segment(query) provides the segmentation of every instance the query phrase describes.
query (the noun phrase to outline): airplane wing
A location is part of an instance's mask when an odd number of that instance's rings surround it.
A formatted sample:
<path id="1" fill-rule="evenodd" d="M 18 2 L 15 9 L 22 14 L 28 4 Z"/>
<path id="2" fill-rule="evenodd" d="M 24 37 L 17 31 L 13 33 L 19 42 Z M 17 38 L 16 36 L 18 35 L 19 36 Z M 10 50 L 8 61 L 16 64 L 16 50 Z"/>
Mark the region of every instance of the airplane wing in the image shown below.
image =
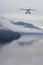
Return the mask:
<path id="1" fill-rule="evenodd" d="M 36 9 L 28 9 L 31 11 L 36 11 Z"/>
<path id="2" fill-rule="evenodd" d="M 32 11 L 36 11 L 36 9 L 24 9 L 20 8 L 20 10 L 25 10 L 26 11 L 27 10 Z"/>
<path id="3" fill-rule="evenodd" d="M 25 11 L 29 9 L 22 9 L 22 8 L 19 10 L 25 10 Z"/>

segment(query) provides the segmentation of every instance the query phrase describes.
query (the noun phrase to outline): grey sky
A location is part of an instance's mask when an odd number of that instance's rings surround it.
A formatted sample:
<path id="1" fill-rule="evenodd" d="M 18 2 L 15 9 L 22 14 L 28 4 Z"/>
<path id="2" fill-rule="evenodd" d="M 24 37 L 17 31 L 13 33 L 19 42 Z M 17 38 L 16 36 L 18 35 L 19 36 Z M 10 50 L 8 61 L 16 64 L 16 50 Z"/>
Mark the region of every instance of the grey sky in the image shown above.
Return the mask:
<path id="1" fill-rule="evenodd" d="M 35 24 L 36 25 L 43 27 L 43 0 L 0 0 L 0 12 L 2 15 L 3 16 L 10 18 L 15 19 L 20 21 L 20 20 L 24 21 Z M 32 13 L 29 17 L 28 13 L 27 15 L 23 14 L 26 12 L 24 11 L 20 11 L 19 9 L 22 8 L 32 8 L 37 10 L 33 12 Z M 13 13 L 13 14 L 12 15 L 12 13 Z M 5 15 L 3 15 L 3 14 L 4 14 Z M 41 24 L 41 25 L 40 26 L 40 24 Z"/>
<path id="2" fill-rule="evenodd" d="M 37 9 L 37 13 L 35 14 L 39 14 L 43 15 L 43 8 L 42 10 L 43 6 L 43 0 L 0 0 L 0 12 L 12 12 L 16 11 L 20 8 L 33 8 Z"/>

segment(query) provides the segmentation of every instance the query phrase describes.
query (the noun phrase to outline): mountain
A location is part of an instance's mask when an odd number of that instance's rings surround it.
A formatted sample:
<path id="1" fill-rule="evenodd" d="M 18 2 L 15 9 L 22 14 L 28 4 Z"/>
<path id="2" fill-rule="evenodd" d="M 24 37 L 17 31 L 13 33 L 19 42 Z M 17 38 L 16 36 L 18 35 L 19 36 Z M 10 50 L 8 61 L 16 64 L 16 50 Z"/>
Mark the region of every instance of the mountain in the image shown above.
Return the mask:
<path id="1" fill-rule="evenodd" d="M 14 32 L 10 30 L 0 29 L 0 45 L 4 45 L 8 43 L 9 42 L 13 42 L 11 41 L 16 40 L 20 38 L 21 36 L 18 32 Z"/>
<path id="2" fill-rule="evenodd" d="M 9 21 L 6 19 L 2 17 L 0 17 L 0 28 L 6 29 L 10 30 L 14 32 L 16 31 L 17 32 L 23 32 L 26 33 L 24 32 L 29 33 L 31 32 L 32 33 L 43 33 L 43 30 L 40 28 L 36 27 L 32 24 L 28 23 L 20 22 Z"/>
<path id="3" fill-rule="evenodd" d="M 10 29 L 11 25 L 9 22 L 10 21 L 5 20 L 4 18 L 0 17 L 0 45 L 4 45 L 8 43 L 14 41 L 12 40 L 16 40 L 20 38 L 21 36 L 19 32 L 16 32 Z"/>
<path id="4" fill-rule="evenodd" d="M 36 29 L 43 30 L 41 28 L 37 27 L 30 23 L 18 22 L 11 21 L 12 23 L 17 25 L 22 26 L 26 28 L 29 28 Z"/>

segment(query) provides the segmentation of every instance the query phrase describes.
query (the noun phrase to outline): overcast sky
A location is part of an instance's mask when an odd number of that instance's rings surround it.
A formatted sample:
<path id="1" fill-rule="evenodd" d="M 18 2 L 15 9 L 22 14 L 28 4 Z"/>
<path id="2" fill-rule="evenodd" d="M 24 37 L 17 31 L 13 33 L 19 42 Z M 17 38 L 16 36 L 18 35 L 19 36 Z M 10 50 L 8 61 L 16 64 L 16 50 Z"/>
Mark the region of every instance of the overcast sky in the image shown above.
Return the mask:
<path id="1" fill-rule="evenodd" d="M 38 14 L 43 15 L 43 0 L 0 0 L 0 12 L 14 12 L 19 10 L 19 8 L 32 8 L 37 10 L 36 14 Z"/>
<path id="2" fill-rule="evenodd" d="M 27 20 L 32 23 L 36 23 L 35 24 L 35 25 L 39 25 L 40 27 L 40 23 L 43 28 L 43 0 L 0 0 L 0 13 L 3 14 L 3 12 L 5 17 L 8 16 L 12 18 L 18 19 L 21 20 Z M 30 8 L 35 9 L 37 10 L 33 12 L 32 13 L 29 17 L 29 13 L 28 15 L 24 15 L 25 11 L 20 11 L 19 9 L 22 8 L 28 8 L 26 9 Z M 9 14 L 9 13 L 13 13 L 14 14 Z M 6 12 L 6 16 L 5 14 Z M 32 21 L 33 21 L 34 22 L 32 22 Z"/>

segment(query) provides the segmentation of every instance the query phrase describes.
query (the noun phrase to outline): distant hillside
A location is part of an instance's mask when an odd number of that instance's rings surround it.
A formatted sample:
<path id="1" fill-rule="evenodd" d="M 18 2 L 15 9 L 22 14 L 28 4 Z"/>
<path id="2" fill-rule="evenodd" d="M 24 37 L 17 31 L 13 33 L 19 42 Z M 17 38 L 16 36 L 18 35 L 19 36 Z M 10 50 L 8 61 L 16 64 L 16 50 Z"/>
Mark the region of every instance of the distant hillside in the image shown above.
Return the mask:
<path id="1" fill-rule="evenodd" d="M 41 28 L 37 27 L 30 23 L 18 22 L 11 21 L 12 23 L 17 25 L 22 26 L 28 28 L 36 29 L 43 30 Z"/>

